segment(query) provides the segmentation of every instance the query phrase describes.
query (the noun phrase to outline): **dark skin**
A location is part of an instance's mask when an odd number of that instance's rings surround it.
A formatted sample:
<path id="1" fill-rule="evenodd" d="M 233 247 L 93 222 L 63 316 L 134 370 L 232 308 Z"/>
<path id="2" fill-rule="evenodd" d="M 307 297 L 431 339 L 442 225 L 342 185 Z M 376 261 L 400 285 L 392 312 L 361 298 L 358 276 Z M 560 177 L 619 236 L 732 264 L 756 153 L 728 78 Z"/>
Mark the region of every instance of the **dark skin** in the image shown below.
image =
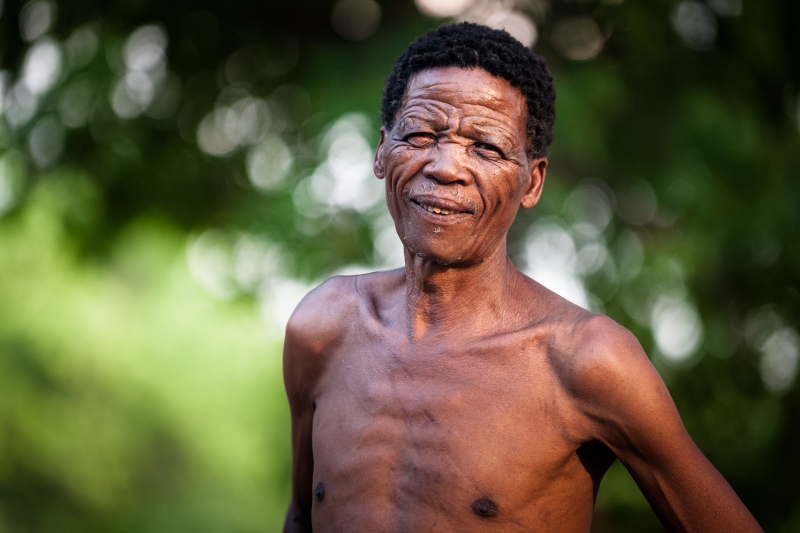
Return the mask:
<path id="1" fill-rule="evenodd" d="M 479 70 L 450 67 L 422 71 L 412 78 L 392 129 L 383 128 L 373 167 L 377 177 L 385 180 L 387 203 L 405 247 L 405 268 L 361 276 L 333 278 L 305 297 L 287 326 L 284 357 L 285 382 L 292 415 L 293 491 L 285 532 L 559 531 L 588 532 L 601 477 L 617 457 L 624 464 L 669 532 L 757 532 L 761 529 L 728 484 L 689 438 L 665 386 L 633 335 L 610 319 L 575 306 L 519 272 L 506 255 L 506 235 L 518 208 L 533 208 L 541 195 L 548 160 L 527 158 L 524 96 L 506 81 Z"/>

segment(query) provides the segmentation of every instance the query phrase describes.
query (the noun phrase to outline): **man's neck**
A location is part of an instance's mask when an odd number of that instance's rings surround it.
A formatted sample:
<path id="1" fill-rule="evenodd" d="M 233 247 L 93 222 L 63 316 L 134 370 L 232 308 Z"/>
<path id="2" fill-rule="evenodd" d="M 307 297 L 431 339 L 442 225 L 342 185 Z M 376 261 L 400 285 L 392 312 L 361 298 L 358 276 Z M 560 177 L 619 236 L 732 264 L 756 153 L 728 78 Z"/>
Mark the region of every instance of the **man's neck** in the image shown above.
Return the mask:
<path id="1" fill-rule="evenodd" d="M 408 331 L 411 341 L 414 342 L 455 331 L 470 323 L 470 332 L 477 333 L 504 315 L 508 307 L 510 294 L 517 272 L 507 255 L 505 246 L 501 246 L 482 262 L 467 266 L 447 266 L 413 255 L 406 249 L 406 294 L 405 309 Z"/>

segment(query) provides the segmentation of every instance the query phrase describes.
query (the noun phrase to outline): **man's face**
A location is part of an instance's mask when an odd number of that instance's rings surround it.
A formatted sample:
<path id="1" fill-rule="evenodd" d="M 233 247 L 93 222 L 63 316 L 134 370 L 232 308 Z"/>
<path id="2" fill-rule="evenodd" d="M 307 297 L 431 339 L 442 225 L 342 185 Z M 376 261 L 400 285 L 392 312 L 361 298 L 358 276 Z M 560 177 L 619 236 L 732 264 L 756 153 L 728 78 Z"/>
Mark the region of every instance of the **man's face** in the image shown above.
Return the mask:
<path id="1" fill-rule="evenodd" d="M 381 140 L 375 158 L 375 175 L 386 180 L 386 200 L 400 238 L 411 253 L 445 264 L 472 264 L 482 261 L 505 242 L 505 237 L 519 206 L 532 207 L 538 200 L 543 184 L 547 160 L 542 158 L 529 161 L 526 155 L 526 102 L 520 91 L 501 78 L 495 77 L 483 70 L 448 67 L 422 71 L 411 78 L 392 130 L 381 129 Z"/>

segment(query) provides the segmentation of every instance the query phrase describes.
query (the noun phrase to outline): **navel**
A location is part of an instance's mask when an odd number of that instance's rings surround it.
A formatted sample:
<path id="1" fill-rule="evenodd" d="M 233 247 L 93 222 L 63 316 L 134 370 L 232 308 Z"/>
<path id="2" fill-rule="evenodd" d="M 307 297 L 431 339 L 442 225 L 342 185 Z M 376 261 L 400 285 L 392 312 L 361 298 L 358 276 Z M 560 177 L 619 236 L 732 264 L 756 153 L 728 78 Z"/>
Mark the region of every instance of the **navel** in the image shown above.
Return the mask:
<path id="1" fill-rule="evenodd" d="M 326 489 L 324 483 L 320 481 L 317 485 L 314 492 L 315 496 L 315 498 L 318 502 L 322 502 L 325 496 Z"/>
<path id="2" fill-rule="evenodd" d="M 496 503 L 490 499 L 486 498 L 479 498 L 473 502 L 471 506 L 474 513 L 479 516 L 485 518 L 491 518 L 496 517 L 499 513 L 499 509 Z"/>

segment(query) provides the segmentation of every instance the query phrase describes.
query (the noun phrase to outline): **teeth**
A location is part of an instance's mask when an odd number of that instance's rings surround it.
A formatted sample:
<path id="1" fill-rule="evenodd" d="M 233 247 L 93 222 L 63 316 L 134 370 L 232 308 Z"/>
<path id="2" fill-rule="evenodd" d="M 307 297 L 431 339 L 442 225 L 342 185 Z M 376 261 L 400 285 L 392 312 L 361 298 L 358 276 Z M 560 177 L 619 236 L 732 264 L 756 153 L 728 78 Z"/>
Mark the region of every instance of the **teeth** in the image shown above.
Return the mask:
<path id="1" fill-rule="evenodd" d="M 438 214 L 450 215 L 456 213 L 455 211 L 436 207 L 424 204 L 420 204 L 423 208 L 430 212 Z"/>

